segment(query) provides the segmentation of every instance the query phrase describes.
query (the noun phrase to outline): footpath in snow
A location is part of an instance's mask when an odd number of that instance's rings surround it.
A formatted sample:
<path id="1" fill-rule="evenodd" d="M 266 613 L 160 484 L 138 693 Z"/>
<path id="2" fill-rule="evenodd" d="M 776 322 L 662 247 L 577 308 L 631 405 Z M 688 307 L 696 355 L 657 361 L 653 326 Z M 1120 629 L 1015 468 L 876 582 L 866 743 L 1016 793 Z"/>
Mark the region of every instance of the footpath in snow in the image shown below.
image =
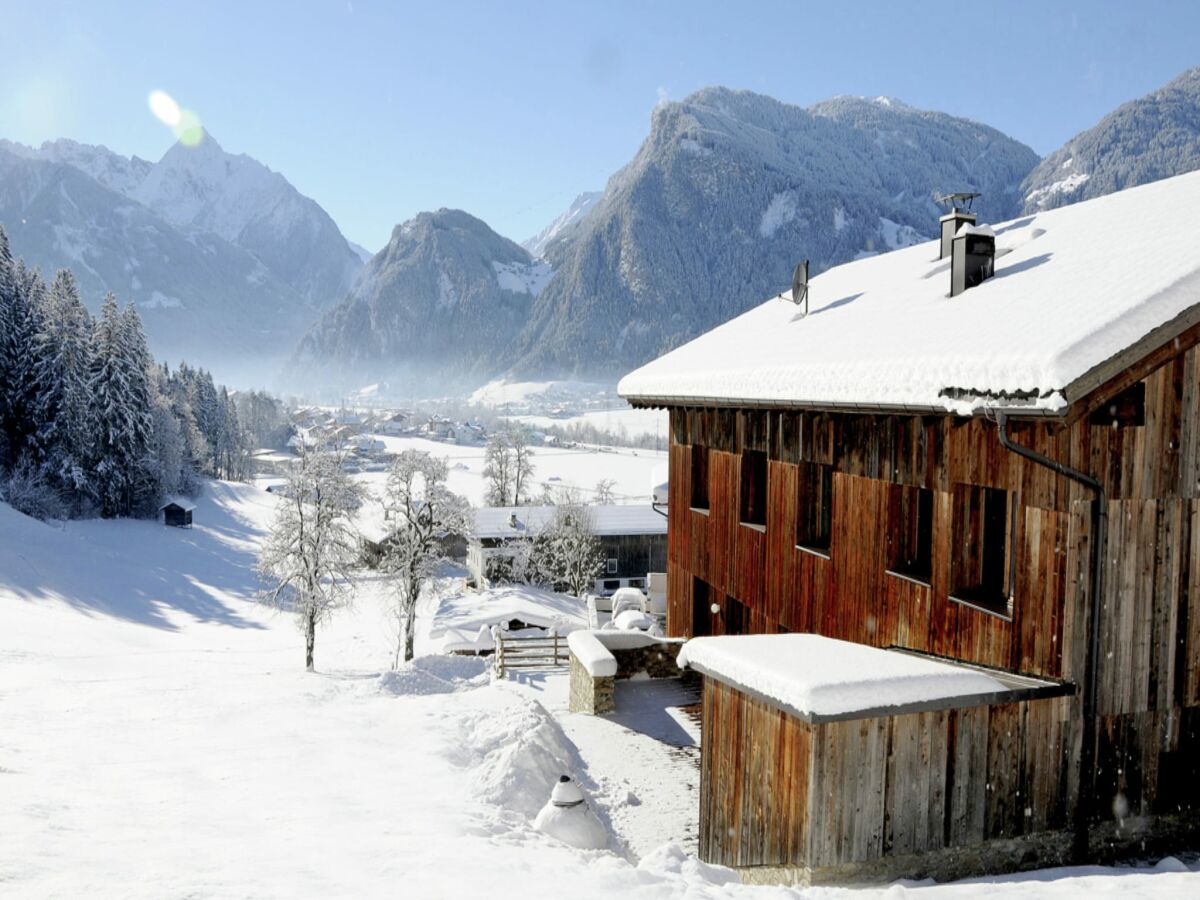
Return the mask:
<path id="1" fill-rule="evenodd" d="M 653 819 L 678 820 L 645 785 L 661 779 L 651 763 L 618 754 L 595 736 L 622 724 L 563 715 L 552 684 L 493 683 L 483 660 L 436 656 L 388 673 L 392 636 L 382 604 L 387 585 L 365 581 L 357 605 L 317 634 L 317 674 L 303 672 L 302 641 L 291 620 L 256 604 L 252 562 L 275 500 L 253 486 L 214 484 L 197 505 L 193 530 L 168 529 L 151 522 L 86 522 L 48 527 L 0 507 L 0 896 L 27 898 L 463 897 L 872 897 L 1061 896 L 1192 897 L 1200 893 L 1200 874 L 1171 859 L 1154 868 L 1062 870 L 946 886 L 898 885 L 878 890 L 752 888 L 731 882 L 732 872 L 702 865 L 677 845 L 650 847 Z M 603 851 L 576 851 L 532 829 L 532 819 L 563 770 L 578 774 L 606 825 L 634 837 Z"/>

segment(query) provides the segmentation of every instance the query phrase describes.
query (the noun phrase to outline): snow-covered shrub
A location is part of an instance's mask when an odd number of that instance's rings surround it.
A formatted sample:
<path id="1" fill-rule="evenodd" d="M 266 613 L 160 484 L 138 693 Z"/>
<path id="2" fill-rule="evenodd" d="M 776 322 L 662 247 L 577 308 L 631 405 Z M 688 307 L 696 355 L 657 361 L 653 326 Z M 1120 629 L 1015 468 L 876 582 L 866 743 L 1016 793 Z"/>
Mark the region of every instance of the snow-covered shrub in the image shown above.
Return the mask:
<path id="1" fill-rule="evenodd" d="M 70 509 L 61 494 L 39 473 L 38 468 L 26 459 L 22 459 L 0 486 L 0 497 L 15 509 L 23 514 L 42 520 L 67 518 Z"/>

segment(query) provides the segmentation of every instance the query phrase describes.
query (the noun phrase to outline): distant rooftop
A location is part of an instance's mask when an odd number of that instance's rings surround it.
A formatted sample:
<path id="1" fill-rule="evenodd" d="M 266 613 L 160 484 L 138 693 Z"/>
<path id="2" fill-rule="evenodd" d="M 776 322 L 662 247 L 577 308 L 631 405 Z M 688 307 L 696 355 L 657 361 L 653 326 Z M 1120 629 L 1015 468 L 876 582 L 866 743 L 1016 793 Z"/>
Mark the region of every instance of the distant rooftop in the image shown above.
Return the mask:
<path id="1" fill-rule="evenodd" d="M 620 382 L 619 393 L 637 406 L 679 405 L 766 406 L 970 413 L 1001 404 L 1018 414 L 1058 414 L 1120 368 L 1125 351 L 1149 351 L 1200 319 L 1200 172 L 1193 172 L 1070 206 L 994 225 L 997 249 L 995 277 L 951 299 L 949 259 L 938 260 L 938 240 L 831 268 L 810 280 L 808 317 L 783 293 L 631 373 Z"/>
<path id="2" fill-rule="evenodd" d="M 505 538 L 536 534 L 552 521 L 556 510 L 556 506 L 522 506 L 518 507 L 486 507 L 475 510 L 475 536 L 482 538 Z M 591 514 L 593 531 L 600 536 L 663 534 L 667 533 L 667 519 L 652 509 L 649 504 L 621 505 L 598 505 L 587 506 Z M 512 516 L 516 516 L 516 526 L 512 525 Z"/>

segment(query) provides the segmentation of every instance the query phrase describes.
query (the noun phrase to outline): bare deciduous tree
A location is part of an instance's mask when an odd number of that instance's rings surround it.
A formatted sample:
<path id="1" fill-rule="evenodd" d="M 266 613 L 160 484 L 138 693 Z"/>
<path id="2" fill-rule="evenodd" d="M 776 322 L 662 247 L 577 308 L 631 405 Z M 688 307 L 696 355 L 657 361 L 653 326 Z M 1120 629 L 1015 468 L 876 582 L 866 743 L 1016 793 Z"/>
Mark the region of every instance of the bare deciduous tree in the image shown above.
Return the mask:
<path id="1" fill-rule="evenodd" d="M 301 446 L 299 459 L 291 471 L 270 532 L 260 554 L 258 570 L 266 585 L 264 599 L 277 607 L 293 610 L 305 635 L 307 670 L 313 670 L 316 626 L 330 617 L 335 609 L 347 603 L 352 585 L 352 571 L 360 556 L 358 539 L 350 524 L 350 516 L 362 501 L 361 489 L 344 471 L 342 458 L 335 454 L 318 452 Z"/>
<path id="2" fill-rule="evenodd" d="M 603 505 L 613 505 L 616 501 L 614 489 L 616 482 L 612 479 L 605 478 L 598 481 L 595 487 L 595 503 Z"/>
<path id="3" fill-rule="evenodd" d="M 488 441 L 485 458 L 484 477 L 488 480 L 487 503 L 492 506 L 522 505 L 529 500 L 530 483 L 534 470 L 533 461 L 534 452 L 529 442 L 529 429 L 520 423 L 510 422 L 491 435 Z"/>
<path id="4" fill-rule="evenodd" d="M 397 456 L 389 468 L 385 502 L 388 518 L 396 529 L 386 541 L 384 568 L 396 577 L 395 614 L 398 626 L 394 666 L 399 664 L 402 652 L 405 661 L 413 658 L 416 605 L 424 582 L 435 575 L 439 563 L 444 560 L 442 539 L 452 535 L 466 535 L 471 529 L 470 509 L 466 501 L 446 488 L 447 464 L 424 451 L 406 450 Z"/>

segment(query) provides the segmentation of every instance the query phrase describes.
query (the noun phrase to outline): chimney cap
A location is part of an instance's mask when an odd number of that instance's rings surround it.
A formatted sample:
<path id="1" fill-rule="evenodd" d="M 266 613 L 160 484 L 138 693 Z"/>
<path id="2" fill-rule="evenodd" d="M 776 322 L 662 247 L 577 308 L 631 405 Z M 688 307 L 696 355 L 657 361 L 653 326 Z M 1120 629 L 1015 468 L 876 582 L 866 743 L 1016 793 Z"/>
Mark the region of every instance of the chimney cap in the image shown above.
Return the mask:
<path id="1" fill-rule="evenodd" d="M 958 210 L 964 207 L 968 210 L 970 210 L 973 200 L 981 196 L 980 192 L 953 192 L 941 195 L 934 195 L 935 202 L 951 210 Z"/>

